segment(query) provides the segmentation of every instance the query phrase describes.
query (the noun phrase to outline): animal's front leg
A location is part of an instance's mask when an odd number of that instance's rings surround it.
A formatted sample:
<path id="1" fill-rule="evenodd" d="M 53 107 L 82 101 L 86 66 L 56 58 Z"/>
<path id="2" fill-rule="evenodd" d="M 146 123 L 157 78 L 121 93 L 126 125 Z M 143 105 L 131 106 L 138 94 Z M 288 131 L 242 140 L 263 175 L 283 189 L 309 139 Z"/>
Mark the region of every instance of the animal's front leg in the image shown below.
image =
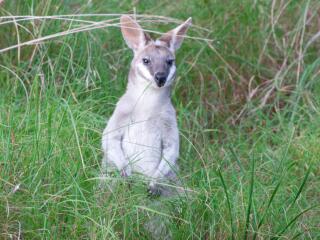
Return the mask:
<path id="1" fill-rule="evenodd" d="M 110 119 L 106 128 L 103 132 L 102 143 L 102 147 L 104 151 L 104 155 L 102 163 L 103 172 L 107 172 L 108 163 L 112 163 L 119 170 L 121 175 L 124 177 L 130 176 L 132 172 L 129 162 L 125 157 L 121 146 L 122 142 L 121 143 L 124 130 L 124 127 L 119 124 L 119 118 L 115 113 Z"/>
<path id="2" fill-rule="evenodd" d="M 156 170 L 153 175 L 153 179 L 152 179 L 150 184 L 149 185 L 149 193 L 155 195 L 157 195 L 161 194 L 161 190 L 156 182 L 161 181 L 170 179 L 166 179 L 171 175 L 175 175 L 177 158 L 179 157 L 179 139 L 178 130 L 179 129 L 175 128 L 167 132 L 167 134 L 164 139 L 163 137 L 162 144 L 163 148 L 162 149 L 162 158 Z"/>
<path id="3" fill-rule="evenodd" d="M 116 166 L 116 167 L 120 172 L 121 176 L 126 177 L 130 176 L 132 172 L 131 168 L 128 161 L 124 156 L 121 146 L 121 139 L 113 138 L 108 138 L 105 142 L 104 156 L 103 163 L 103 171 L 106 171 L 108 167 L 108 163 L 111 163 Z"/>

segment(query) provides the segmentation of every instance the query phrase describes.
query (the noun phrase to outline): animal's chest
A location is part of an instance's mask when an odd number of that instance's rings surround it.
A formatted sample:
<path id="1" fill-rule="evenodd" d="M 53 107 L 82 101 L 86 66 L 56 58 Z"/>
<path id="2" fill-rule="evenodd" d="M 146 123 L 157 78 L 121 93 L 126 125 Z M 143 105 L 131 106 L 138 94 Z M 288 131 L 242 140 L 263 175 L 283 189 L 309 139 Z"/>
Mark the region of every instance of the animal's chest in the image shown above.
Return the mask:
<path id="1" fill-rule="evenodd" d="M 155 119 L 150 118 L 146 119 L 142 119 L 130 120 L 125 130 L 124 135 L 122 141 L 122 147 L 126 157 L 129 161 L 132 167 L 133 171 L 142 173 L 145 175 L 151 176 L 157 167 L 161 159 L 162 154 L 161 143 L 161 119 Z"/>

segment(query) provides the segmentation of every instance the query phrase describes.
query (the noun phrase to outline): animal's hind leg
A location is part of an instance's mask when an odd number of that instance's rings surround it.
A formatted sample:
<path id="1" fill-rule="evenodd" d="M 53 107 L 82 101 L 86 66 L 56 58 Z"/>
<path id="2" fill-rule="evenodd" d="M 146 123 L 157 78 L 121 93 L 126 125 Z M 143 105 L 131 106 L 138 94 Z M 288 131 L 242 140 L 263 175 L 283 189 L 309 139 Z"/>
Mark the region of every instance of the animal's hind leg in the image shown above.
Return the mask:
<path id="1" fill-rule="evenodd" d="M 177 212 L 177 204 L 182 201 L 187 201 L 187 197 L 188 197 L 185 193 L 182 182 L 179 179 L 174 172 L 170 172 L 169 180 L 168 179 L 164 182 L 160 182 L 156 184 L 157 190 L 162 195 L 158 198 L 151 198 L 146 204 L 147 207 L 156 211 L 148 215 L 148 220 L 144 223 L 144 228 L 150 235 L 151 239 L 157 240 L 164 239 L 169 240 L 173 238 L 171 228 L 172 224 L 170 219 L 165 215 L 174 215 L 175 212 Z"/>
<path id="2" fill-rule="evenodd" d="M 149 185 L 148 191 L 149 195 L 155 196 L 172 197 L 176 196 L 181 195 L 184 193 L 184 189 L 182 183 L 177 175 L 174 171 L 170 171 L 166 176 L 160 179 L 152 185 Z"/>

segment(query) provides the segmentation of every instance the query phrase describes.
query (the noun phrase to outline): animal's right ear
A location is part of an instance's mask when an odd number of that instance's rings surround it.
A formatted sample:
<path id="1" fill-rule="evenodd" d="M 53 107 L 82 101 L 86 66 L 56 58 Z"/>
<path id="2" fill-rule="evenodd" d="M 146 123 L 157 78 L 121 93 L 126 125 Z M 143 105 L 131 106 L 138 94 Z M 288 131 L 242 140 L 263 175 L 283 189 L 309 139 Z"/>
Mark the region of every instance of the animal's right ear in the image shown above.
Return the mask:
<path id="1" fill-rule="evenodd" d="M 124 38 L 127 44 L 132 50 L 136 51 L 144 47 L 151 38 L 145 33 L 141 27 L 137 22 L 127 15 L 122 15 L 120 19 L 121 31 Z"/>
<path id="2" fill-rule="evenodd" d="M 191 25 L 192 23 L 192 19 L 190 18 L 183 23 L 174 29 L 166 33 L 158 39 L 161 42 L 165 43 L 172 51 L 176 51 L 181 45 L 186 33 L 188 29 Z"/>

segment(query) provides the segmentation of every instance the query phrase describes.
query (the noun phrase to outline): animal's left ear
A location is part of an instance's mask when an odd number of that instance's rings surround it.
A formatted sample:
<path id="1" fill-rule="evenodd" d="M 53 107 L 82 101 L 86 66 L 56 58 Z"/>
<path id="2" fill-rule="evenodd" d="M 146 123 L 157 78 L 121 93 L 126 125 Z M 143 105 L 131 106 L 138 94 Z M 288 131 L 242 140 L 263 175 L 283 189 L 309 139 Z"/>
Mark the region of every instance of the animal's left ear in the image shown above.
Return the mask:
<path id="1" fill-rule="evenodd" d="M 181 45 L 183 41 L 185 35 L 189 27 L 190 27 L 192 23 L 192 19 L 190 16 L 185 22 L 174 29 L 166 33 L 157 40 L 163 42 L 173 51 L 176 51 Z"/>
<path id="2" fill-rule="evenodd" d="M 126 15 L 122 15 L 120 19 L 120 23 L 122 34 L 128 46 L 135 51 L 136 51 L 144 47 L 151 39 L 149 35 L 143 31 L 142 27 L 133 19 L 130 16 Z"/>

